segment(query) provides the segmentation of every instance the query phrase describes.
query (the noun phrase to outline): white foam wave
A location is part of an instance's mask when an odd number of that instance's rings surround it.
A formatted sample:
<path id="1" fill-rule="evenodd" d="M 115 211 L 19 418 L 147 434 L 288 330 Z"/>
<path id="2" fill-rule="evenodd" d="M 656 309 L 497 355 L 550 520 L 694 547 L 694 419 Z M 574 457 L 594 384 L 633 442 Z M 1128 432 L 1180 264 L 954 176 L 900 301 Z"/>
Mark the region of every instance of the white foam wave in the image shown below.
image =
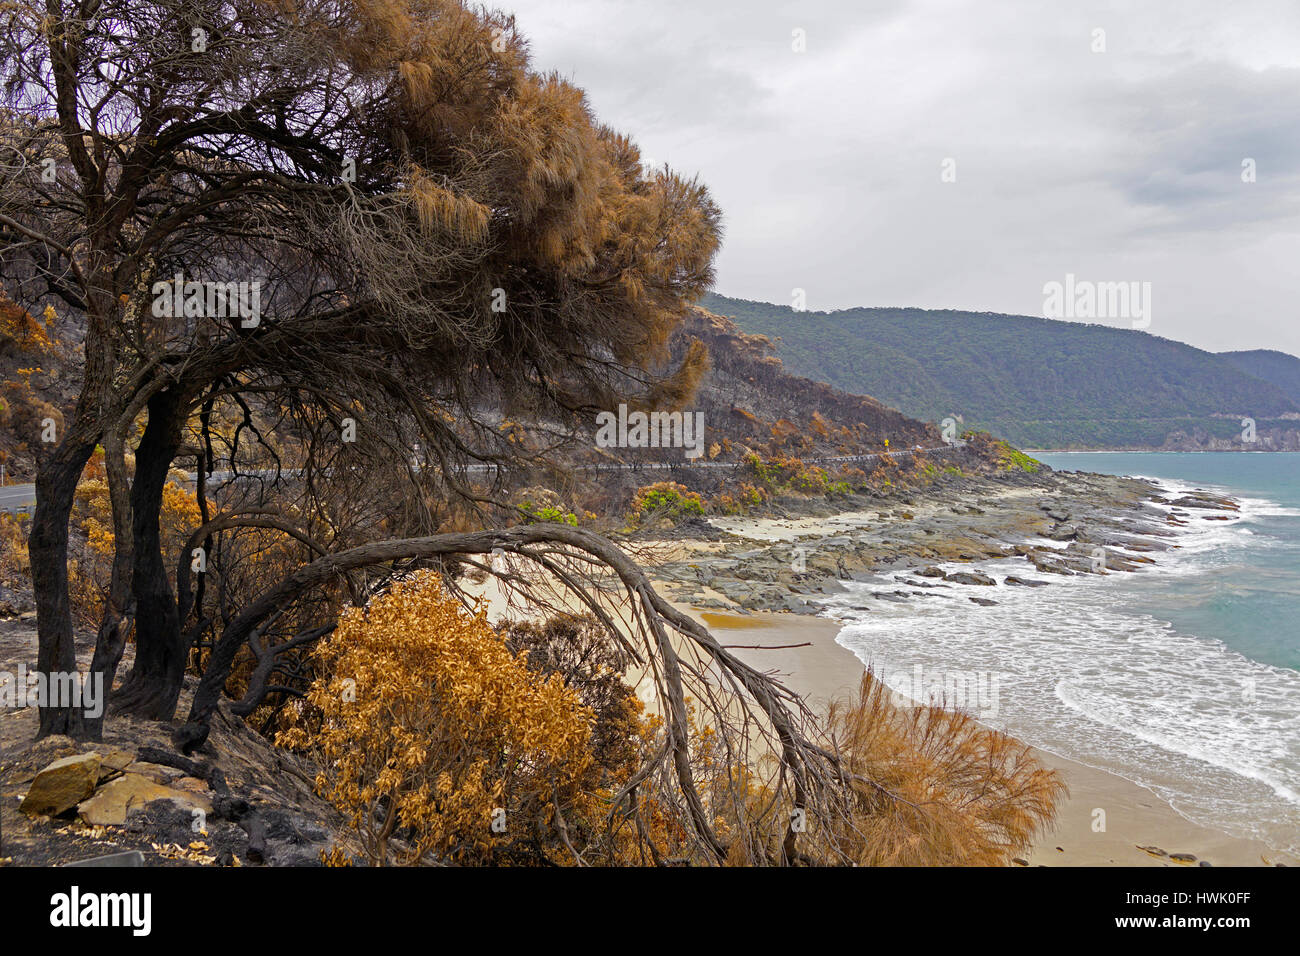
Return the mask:
<path id="1" fill-rule="evenodd" d="M 1300 673 L 1257 663 L 1218 642 L 1179 633 L 1170 623 L 1122 610 L 1112 576 L 1036 576 L 1052 580 L 1049 589 L 953 585 L 926 591 L 935 597 L 899 604 L 871 599 L 869 586 L 849 584 L 847 593 L 827 603 L 836 616 L 848 622 L 838 640 L 890 682 L 890 674 L 907 674 L 917 663 L 930 670 L 996 674 L 1001 691 L 996 714 L 979 716 L 1036 746 L 1094 766 L 1104 766 L 1156 791 L 1195 820 L 1295 850 L 1300 842 Z M 1025 573 L 1022 559 L 983 562 L 978 568 L 1000 579 L 1004 572 Z M 1221 553 L 1232 537 L 1223 528 L 1205 533 L 1203 553 Z M 1156 569 L 1182 565 L 1184 574 L 1193 561 L 1158 556 Z M 998 605 L 978 608 L 966 599 L 972 595 L 993 598 Z M 972 565 L 955 563 L 940 567 L 970 570 Z"/>

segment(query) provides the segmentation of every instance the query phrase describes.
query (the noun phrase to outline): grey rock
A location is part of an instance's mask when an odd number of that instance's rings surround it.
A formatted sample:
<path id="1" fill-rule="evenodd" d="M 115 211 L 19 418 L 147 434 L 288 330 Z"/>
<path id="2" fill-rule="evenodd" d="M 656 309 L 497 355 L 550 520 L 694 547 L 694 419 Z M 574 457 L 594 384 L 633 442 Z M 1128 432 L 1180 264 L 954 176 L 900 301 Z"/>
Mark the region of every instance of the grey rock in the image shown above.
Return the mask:
<path id="1" fill-rule="evenodd" d="M 963 571 L 945 575 L 945 580 L 955 583 L 971 585 L 988 586 L 995 586 L 996 582 L 993 578 L 980 572 L 967 572 Z"/>

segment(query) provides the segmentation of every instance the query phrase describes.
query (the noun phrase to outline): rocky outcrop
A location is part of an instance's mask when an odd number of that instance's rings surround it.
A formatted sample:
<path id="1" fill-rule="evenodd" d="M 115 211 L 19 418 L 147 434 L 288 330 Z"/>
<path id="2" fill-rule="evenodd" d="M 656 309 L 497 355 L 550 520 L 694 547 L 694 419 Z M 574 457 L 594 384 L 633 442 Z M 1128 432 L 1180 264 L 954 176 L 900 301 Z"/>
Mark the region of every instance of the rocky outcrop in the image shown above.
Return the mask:
<path id="1" fill-rule="evenodd" d="M 157 800 L 168 800 L 189 811 L 194 819 L 202 819 L 213 812 L 212 802 L 206 797 L 207 784 L 194 778 L 184 778 L 192 783 L 175 788 L 161 784 L 142 773 L 126 772 L 101 788 L 91 798 L 77 805 L 77 816 L 86 824 L 104 826 L 120 826 L 126 823 L 129 810 L 146 807 Z"/>
<path id="2" fill-rule="evenodd" d="M 1230 499 L 1203 492 L 1189 492 L 1170 503 L 1175 508 L 1188 508 L 1231 511 L 1235 512 L 1239 511 L 1239 505 Z"/>
<path id="3" fill-rule="evenodd" d="M 94 792 L 100 777 L 101 756 L 94 752 L 63 757 L 52 762 L 36 775 L 20 806 L 20 811 L 30 815 L 59 815 L 76 806 Z"/>
<path id="4" fill-rule="evenodd" d="M 970 572 L 957 572 L 944 575 L 946 580 L 954 583 L 961 584 L 984 586 L 996 586 L 997 582 L 992 577 L 977 571 Z"/>
<path id="5" fill-rule="evenodd" d="M 823 522 L 820 512 L 801 519 L 796 513 L 763 525 L 751 519 L 710 519 L 713 534 L 697 539 L 714 544 L 683 562 L 671 562 L 654 569 L 674 599 L 700 607 L 816 613 L 826 597 L 843 591 L 845 580 L 882 585 L 868 594 L 873 601 L 892 602 L 961 596 L 967 588 L 1045 587 L 1053 577 L 1137 572 L 1171 546 L 1170 503 L 1145 480 L 1098 475 L 1050 473 L 979 478 L 966 476 L 921 495 L 908 493 L 890 502 L 849 502 L 846 512 Z M 1002 585 L 986 571 L 949 565 L 1019 556 L 1042 577 L 1003 575 Z M 1178 499 L 1183 506 L 1230 520 L 1238 507 L 1231 500 L 1196 491 Z M 997 603 L 994 597 L 966 595 L 975 604 Z"/>
<path id="6" fill-rule="evenodd" d="M 187 757 L 171 741 L 173 725 L 118 715 L 106 725 L 103 742 L 82 742 L 58 735 L 36 740 L 37 714 L 34 706 L 7 712 L 0 721 L 0 811 L 3 815 L 4 855 L 19 865 L 56 865 L 138 850 L 147 865 L 320 865 L 323 854 L 340 847 L 349 855 L 355 851 L 347 821 L 314 791 L 315 767 L 252 730 L 223 703 L 214 717 L 209 738 Z M 35 657 L 35 628 L 0 622 L 0 670 L 14 668 L 10 656 Z M 188 680 L 185 695 L 192 693 L 193 682 Z M 183 696 L 179 712 L 189 707 Z"/>

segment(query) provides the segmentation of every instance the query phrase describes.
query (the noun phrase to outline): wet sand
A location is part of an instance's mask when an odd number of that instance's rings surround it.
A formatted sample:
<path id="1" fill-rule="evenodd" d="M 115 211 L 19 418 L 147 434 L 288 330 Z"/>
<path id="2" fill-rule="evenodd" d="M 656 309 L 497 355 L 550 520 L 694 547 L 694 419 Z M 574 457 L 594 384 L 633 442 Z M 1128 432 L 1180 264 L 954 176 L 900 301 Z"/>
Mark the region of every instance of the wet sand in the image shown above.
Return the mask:
<path id="1" fill-rule="evenodd" d="M 1070 791 L 1062 803 L 1054 826 L 1042 835 L 1025 861 L 1030 865 L 1065 866 L 1196 866 L 1203 859 L 1216 866 L 1300 865 L 1295 858 L 1274 851 L 1258 841 L 1243 839 L 1191 822 L 1153 792 L 1115 774 L 1035 749 L 1040 761 L 1061 773 Z M 683 607 L 748 664 L 775 674 L 819 711 L 833 699 L 845 699 L 855 691 L 865 669 L 853 653 L 835 641 L 841 625 L 825 618 L 759 612 L 745 615 L 705 611 Z M 1173 861 L 1168 854 L 1191 854 L 1196 862 Z M 1099 809 L 1104 811 L 1104 830 L 1095 829 Z M 1156 847 L 1166 852 L 1162 857 L 1140 848 Z M 772 645 L 807 645 L 773 649 Z M 766 650 L 743 645 L 767 645 Z"/>

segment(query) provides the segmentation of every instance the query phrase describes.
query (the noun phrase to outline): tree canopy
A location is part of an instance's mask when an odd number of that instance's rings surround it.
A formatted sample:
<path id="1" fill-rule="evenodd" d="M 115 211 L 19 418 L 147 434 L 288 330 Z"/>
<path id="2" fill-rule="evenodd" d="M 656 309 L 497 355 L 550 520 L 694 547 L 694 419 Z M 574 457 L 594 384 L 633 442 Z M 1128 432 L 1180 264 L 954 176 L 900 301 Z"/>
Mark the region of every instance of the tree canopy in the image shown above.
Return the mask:
<path id="1" fill-rule="evenodd" d="M 669 363 L 669 343 L 686 307 L 710 287 L 721 217 L 703 184 L 643 164 L 634 142 L 595 121 L 580 89 L 533 68 L 511 17 L 444 0 L 15 0 L 0 8 L 0 254 L 5 300 L 28 317 L 50 314 L 81 346 L 80 390 L 70 416 L 38 434 L 37 505 L 27 544 L 38 615 L 40 673 L 77 671 L 68 567 L 70 519 L 88 461 L 110 524 L 97 538 L 112 555 L 91 669 L 111 689 L 129 640 L 135 642 L 132 669 L 109 697 L 109 712 L 173 722 L 188 668 L 201 674 L 177 745 L 198 745 L 222 700 L 240 717 L 300 693 L 309 649 L 326 639 L 320 661 L 370 667 L 329 637 L 338 630 L 381 658 L 387 632 L 366 628 L 391 612 L 398 628 L 413 607 L 423 623 L 406 651 L 434 651 L 387 684 L 413 732 L 453 733 L 423 708 L 424 664 L 442 693 L 449 650 L 427 622 L 457 626 L 487 685 L 509 674 L 515 702 L 565 740 L 551 772 L 529 779 L 458 767 L 487 787 L 511 779 L 534 803 L 570 809 L 588 757 L 572 744 L 588 720 L 581 692 L 537 677 L 477 620 L 466 622 L 442 596 L 404 591 L 412 572 L 434 571 L 453 598 L 465 568 L 492 576 L 549 612 L 575 605 L 603 627 L 615 663 L 647 669 L 660 723 L 633 770 L 607 796 L 609 820 L 633 821 L 638 847 L 660 854 L 646 830 L 667 814 L 693 861 L 842 862 L 852 856 L 859 787 L 879 791 L 838 759 L 804 703 L 772 676 L 745 664 L 657 593 L 623 548 L 591 530 L 547 522 L 522 523 L 497 493 L 503 476 L 534 453 L 515 442 L 510 415 L 526 415 L 558 434 L 599 407 L 683 402 L 708 364 L 698 343 Z M 103 728 L 68 702 L 45 701 L 39 731 L 96 737 Z M 392 819 L 399 790 L 371 791 L 344 774 L 340 794 Z M 481 738 L 533 760 L 539 739 L 498 720 Z M 448 850 L 455 836 L 410 803 L 405 825 L 430 824 L 416 850 Z M 176 502 L 173 468 L 194 463 L 194 501 Z M 799 842 L 806 816 L 816 824 L 816 848 Z M 766 755 L 776 766 L 758 782 L 752 767 Z M 391 830 L 381 830 L 369 847 L 382 857 Z M 393 760 L 417 763 L 417 749 L 395 748 Z"/>
<path id="2" fill-rule="evenodd" d="M 581 91 L 555 76 L 534 72 L 512 19 L 443 0 L 297 3 L 111 0 L 89 3 L 13 4 L 3 14 L 4 133 L 0 222 L 7 291 L 29 313 L 54 303 L 63 321 L 84 325 L 84 378 L 76 412 L 42 457 L 31 540 L 44 669 L 71 669 L 66 577 L 67 515 L 76 478 L 97 443 L 104 446 L 118 548 L 96 665 L 111 678 L 128 630 L 135 634 L 138 658 L 118 705 L 150 716 L 169 717 L 187 647 L 158 540 L 157 517 L 167 470 L 182 451 L 196 451 L 203 471 L 240 465 L 240 441 L 271 445 L 254 412 L 273 417 L 276 434 L 296 437 L 291 467 L 320 469 L 341 456 L 346 439 L 404 465 L 415 447 L 452 489 L 468 461 L 509 461 L 510 449 L 484 416 L 485 406 L 571 416 L 609 396 L 683 386 L 671 375 L 650 375 L 685 304 L 708 287 L 720 216 L 702 184 L 642 166 L 633 142 L 594 121 Z M 249 424 L 222 448 L 213 426 L 223 409 L 234 408 Z M 77 718 L 52 712 L 42 716 L 46 732 Z M 128 476 L 129 434 L 145 420 Z"/>

